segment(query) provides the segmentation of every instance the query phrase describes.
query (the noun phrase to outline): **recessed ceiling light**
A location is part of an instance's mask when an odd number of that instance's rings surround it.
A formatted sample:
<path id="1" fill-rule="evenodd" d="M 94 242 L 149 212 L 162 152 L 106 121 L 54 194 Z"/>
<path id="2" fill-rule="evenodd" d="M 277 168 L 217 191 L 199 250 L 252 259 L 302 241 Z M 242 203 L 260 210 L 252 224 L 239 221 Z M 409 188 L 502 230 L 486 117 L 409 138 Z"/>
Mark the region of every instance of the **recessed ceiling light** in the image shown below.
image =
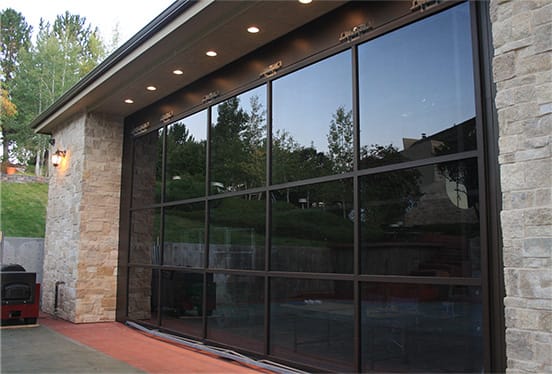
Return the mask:
<path id="1" fill-rule="evenodd" d="M 309 4 L 313 1 L 311 0 L 300 0 L 298 1 L 302 4 Z"/>
<path id="2" fill-rule="evenodd" d="M 208 52 L 207 50 L 206 55 L 210 57 L 214 57 L 217 56 L 217 52 L 216 52 L 212 50 L 209 51 Z"/>
<path id="3" fill-rule="evenodd" d="M 154 86 L 150 85 L 151 86 L 147 86 L 146 89 L 149 91 L 154 91 L 158 89 Z"/>
<path id="4" fill-rule="evenodd" d="M 123 101 L 128 104 L 133 104 L 134 102 L 135 101 L 129 98 L 128 98 Z"/>
<path id="5" fill-rule="evenodd" d="M 178 75 L 182 75 L 183 73 L 183 71 L 179 69 L 175 69 L 174 71 L 173 69 L 173 74 Z"/>
<path id="6" fill-rule="evenodd" d="M 257 33 L 261 30 L 256 26 L 251 26 L 247 28 L 247 31 L 250 33 Z"/>

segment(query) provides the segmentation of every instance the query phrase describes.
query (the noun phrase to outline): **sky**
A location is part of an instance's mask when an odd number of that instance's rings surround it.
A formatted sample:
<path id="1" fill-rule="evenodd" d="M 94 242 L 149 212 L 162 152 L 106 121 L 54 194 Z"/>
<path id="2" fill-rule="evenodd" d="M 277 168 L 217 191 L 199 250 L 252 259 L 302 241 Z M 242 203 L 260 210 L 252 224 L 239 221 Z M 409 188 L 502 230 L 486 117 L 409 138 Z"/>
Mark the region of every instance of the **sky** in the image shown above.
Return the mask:
<path id="1" fill-rule="evenodd" d="M 111 42 L 113 31 L 117 24 L 120 32 L 119 45 L 123 44 L 175 1 L 173 0 L 138 1 L 132 0 L 95 0 L 91 1 L 79 0 L 1 0 L 0 9 L 12 8 L 21 13 L 29 25 L 33 26 L 33 37 L 37 34 L 40 18 L 53 23 L 57 15 L 62 14 L 66 11 L 86 18 L 87 22 L 94 27 L 98 27 L 103 38 L 107 45 Z"/>

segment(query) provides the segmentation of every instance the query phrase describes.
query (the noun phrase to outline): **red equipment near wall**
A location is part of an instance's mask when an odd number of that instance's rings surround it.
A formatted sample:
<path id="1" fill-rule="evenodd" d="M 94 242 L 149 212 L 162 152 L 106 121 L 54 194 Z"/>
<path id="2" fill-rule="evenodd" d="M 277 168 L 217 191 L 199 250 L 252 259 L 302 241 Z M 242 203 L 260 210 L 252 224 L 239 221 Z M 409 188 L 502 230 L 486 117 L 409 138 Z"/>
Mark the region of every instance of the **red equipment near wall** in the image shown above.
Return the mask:
<path id="1" fill-rule="evenodd" d="M 39 313 L 40 288 L 40 284 L 36 283 L 36 273 L 26 272 L 22 266 L 18 265 L 6 265 L 1 267 L 1 324 L 15 324 L 19 323 L 32 324 L 36 323 Z"/>

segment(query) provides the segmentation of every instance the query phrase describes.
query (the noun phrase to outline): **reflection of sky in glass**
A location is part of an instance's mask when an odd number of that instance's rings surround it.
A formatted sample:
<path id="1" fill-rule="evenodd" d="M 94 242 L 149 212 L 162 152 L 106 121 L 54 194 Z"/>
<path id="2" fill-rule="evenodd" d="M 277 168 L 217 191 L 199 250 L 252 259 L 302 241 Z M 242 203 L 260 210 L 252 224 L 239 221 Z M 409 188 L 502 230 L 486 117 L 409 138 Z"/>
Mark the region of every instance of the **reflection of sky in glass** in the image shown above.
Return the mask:
<path id="1" fill-rule="evenodd" d="M 346 51 L 279 79 L 275 80 L 273 84 L 273 131 L 275 135 L 277 130 L 285 130 L 289 132 L 293 139 L 303 146 L 310 147 L 312 143 L 318 151 L 327 152 L 327 136 L 332 116 L 341 105 L 348 111 L 352 108 L 352 69 L 350 51 Z"/>
<path id="2" fill-rule="evenodd" d="M 267 108 L 266 101 L 266 85 L 263 85 L 243 93 L 237 96 L 239 100 L 239 105 L 246 113 L 250 114 L 252 109 L 251 106 L 251 97 L 257 96 L 259 100 L 258 101 L 262 108 L 263 113 L 261 113 L 266 121 L 266 112 Z M 213 120 L 216 124 L 216 119 L 218 115 L 218 106 L 215 106 Z"/>
<path id="3" fill-rule="evenodd" d="M 431 135 L 475 116 L 469 8 L 466 2 L 450 10 L 408 26 L 360 46 L 359 54 L 361 145 L 395 145 L 398 149 L 402 149 L 402 138 L 420 139 L 422 132 Z"/>
<path id="4" fill-rule="evenodd" d="M 207 139 L 207 110 L 202 111 L 194 114 L 181 120 L 189 131 L 190 135 L 192 135 L 195 141 L 198 142 Z"/>

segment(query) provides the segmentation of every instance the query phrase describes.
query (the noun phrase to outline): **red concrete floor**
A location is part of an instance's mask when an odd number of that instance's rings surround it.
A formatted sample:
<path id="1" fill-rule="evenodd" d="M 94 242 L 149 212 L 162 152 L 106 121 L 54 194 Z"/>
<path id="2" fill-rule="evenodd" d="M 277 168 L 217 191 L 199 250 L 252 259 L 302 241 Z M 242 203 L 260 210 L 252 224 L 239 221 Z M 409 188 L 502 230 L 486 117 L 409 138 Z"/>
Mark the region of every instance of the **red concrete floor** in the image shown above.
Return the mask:
<path id="1" fill-rule="evenodd" d="M 40 314 L 39 324 L 47 327 L 71 339 L 149 373 L 271 373 L 267 369 L 253 367 L 232 361 L 219 358 L 213 355 L 182 346 L 173 344 L 157 339 L 118 322 L 112 322 L 81 324 L 76 324 L 55 318 L 45 314 Z"/>

